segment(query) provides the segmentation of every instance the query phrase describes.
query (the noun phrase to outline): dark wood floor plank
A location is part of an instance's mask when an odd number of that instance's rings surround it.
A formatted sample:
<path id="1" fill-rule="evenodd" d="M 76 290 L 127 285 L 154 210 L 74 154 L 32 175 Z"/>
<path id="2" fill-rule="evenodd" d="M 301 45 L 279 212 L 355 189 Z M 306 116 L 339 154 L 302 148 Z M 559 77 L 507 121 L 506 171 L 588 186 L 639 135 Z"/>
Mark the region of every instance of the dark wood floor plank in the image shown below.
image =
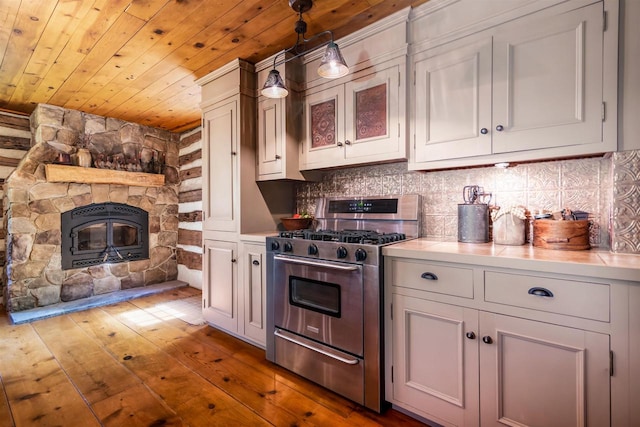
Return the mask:
<path id="1" fill-rule="evenodd" d="M 191 325 L 170 314 L 175 300 L 202 296 L 198 289 L 185 287 L 143 298 L 19 326 L 10 325 L 5 315 L 0 318 L 0 427 L 60 425 L 69 426 L 81 425 L 126 426 L 213 426 L 264 425 L 287 426 L 392 426 L 415 427 L 424 425 L 392 409 L 381 415 L 354 403 L 267 361 L 263 350 L 207 325 Z"/>
<path id="2" fill-rule="evenodd" d="M 10 427 L 14 425 L 13 418 L 9 406 L 8 398 L 6 394 L 4 389 L 4 385 L 1 376 L 0 379 L 0 427 Z"/>
<path id="3" fill-rule="evenodd" d="M 259 414 L 268 421 L 276 425 L 295 425 L 304 419 L 297 417 L 278 405 L 274 405 L 268 395 L 276 389 L 273 375 L 264 375 L 241 362 L 233 359 L 233 354 L 210 343 L 194 340 L 186 333 L 180 329 L 169 326 L 158 328 L 154 327 L 151 319 L 144 318 L 144 311 L 133 314 L 129 307 L 119 304 L 104 309 L 110 314 L 166 351 L 186 366 L 200 373 L 210 382 L 236 398 L 240 402 Z M 144 319 L 142 322 L 130 319 Z"/>
<path id="4" fill-rule="evenodd" d="M 141 380 L 136 377 L 95 341 L 91 340 L 81 328 L 67 316 L 58 317 L 33 323 L 34 328 L 87 401 L 91 404 L 120 393 L 125 390 L 142 384 Z M 59 338 L 64 335 L 64 339 Z"/>
<path id="5" fill-rule="evenodd" d="M 211 384 L 169 355 L 161 348 L 155 345 L 102 310 L 91 310 L 84 312 L 75 313 L 70 316 L 91 335 L 102 343 L 112 354 L 126 361 L 125 365 L 136 375 L 189 425 L 267 425 L 266 421 L 248 409 L 236 400 Z M 158 327 L 162 327 L 162 321 L 130 305 L 132 310 L 130 321 L 145 324 L 151 322 Z M 123 302 L 120 306 L 129 304 Z"/>
<path id="6" fill-rule="evenodd" d="M 119 427 L 124 426 L 133 427 L 162 426 L 180 426 L 184 425 L 182 421 L 175 412 L 160 404 L 158 399 L 143 385 L 139 384 L 94 404 L 93 408 L 96 414 L 100 419 L 103 425 L 109 427 Z"/>
<path id="7" fill-rule="evenodd" d="M 16 326 L 6 325 L 0 326 L 0 372 L 15 424 L 19 426 L 71 426 L 79 419 L 83 420 L 83 426 L 99 426 L 98 421 L 56 360 L 40 339 L 30 324 Z"/>

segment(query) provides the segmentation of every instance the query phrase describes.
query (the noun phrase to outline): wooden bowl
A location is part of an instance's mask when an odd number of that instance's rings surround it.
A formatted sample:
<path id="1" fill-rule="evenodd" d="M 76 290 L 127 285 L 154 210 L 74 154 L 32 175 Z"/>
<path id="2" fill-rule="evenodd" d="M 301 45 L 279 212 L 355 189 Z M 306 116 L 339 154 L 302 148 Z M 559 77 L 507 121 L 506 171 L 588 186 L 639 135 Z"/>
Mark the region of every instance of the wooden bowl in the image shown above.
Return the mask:
<path id="1" fill-rule="evenodd" d="M 296 230 L 305 229 L 309 228 L 312 223 L 313 218 L 280 218 L 285 230 L 290 231 Z"/>

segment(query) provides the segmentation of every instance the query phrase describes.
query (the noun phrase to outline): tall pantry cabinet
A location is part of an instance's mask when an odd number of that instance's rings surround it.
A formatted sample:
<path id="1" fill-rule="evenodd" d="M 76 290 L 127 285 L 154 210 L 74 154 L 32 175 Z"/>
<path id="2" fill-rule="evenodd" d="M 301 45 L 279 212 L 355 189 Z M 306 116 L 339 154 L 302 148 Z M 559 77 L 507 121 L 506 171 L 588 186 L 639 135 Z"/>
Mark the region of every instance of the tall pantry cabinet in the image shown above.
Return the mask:
<path id="1" fill-rule="evenodd" d="M 265 343 L 264 318 L 264 276 L 261 272 L 265 267 L 264 256 L 254 238 L 246 238 L 242 235 L 276 229 L 275 218 L 281 215 L 271 213 L 269 206 L 271 194 L 260 189 L 256 183 L 255 150 L 255 125 L 256 121 L 255 76 L 253 64 L 237 59 L 197 81 L 202 86 L 203 166 L 203 313 L 207 322 L 241 338 L 261 346 Z"/>

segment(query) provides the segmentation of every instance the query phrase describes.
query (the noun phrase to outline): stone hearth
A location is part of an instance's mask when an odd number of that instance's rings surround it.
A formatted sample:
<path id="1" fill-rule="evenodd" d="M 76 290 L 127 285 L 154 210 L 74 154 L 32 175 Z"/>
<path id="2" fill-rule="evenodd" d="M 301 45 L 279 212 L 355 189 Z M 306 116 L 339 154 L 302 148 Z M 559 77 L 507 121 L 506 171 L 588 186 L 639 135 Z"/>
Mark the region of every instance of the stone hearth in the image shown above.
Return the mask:
<path id="1" fill-rule="evenodd" d="M 5 307 L 11 312 L 25 310 L 169 281 L 177 279 L 176 251 L 178 228 L 178 136 L 169 132 L 126 122 L 47 105 L 39 105 L 31 116 L 32 147 L 5 183 L 5 214 L 7 234 L 7 259 L 5 267 Z M 78 269 L 61 270 L 61 214 L 77 207 L 106 202 L 122 203 L 143 209 L 149 213 L 149 259 L 115 264 L 104 264 Z M 44 164 L 56 163 L 63 153 L 73 156 L 77 149 L 76 142 L 86 134 L 91 135 L 89 148 L 94 158 L 138 153 L 164 159 L 165 185 L 160 187 L 133 185 L 73 182 L 47 182 Z"/>

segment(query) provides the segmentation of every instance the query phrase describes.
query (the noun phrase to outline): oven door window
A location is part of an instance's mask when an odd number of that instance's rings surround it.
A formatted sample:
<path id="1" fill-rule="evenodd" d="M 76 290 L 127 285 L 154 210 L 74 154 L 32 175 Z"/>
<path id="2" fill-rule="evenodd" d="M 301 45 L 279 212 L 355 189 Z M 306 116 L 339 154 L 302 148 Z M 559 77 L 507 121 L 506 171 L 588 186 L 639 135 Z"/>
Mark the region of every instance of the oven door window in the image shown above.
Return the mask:
<path id="1" fill-rule="evenodd" d="M 340 286 L 336 284 L 323 282 L 294 276 L 289 276 L 289 294 L 290 304 L 299 307 L 337 318 L 341 318 L 341 293 Z"/>

